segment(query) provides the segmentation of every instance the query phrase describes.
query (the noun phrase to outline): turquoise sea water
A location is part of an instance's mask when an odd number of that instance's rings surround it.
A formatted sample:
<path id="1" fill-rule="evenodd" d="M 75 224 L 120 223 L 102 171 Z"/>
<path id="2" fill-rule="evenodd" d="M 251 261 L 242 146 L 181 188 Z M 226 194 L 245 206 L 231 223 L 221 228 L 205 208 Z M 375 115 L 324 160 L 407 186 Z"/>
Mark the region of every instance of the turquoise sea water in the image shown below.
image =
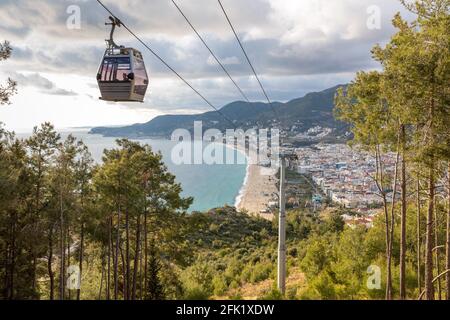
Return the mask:
<path id="1" fill-rule="evenodd" d="M 194 197 L 194 202 L 189 211 L 203 211 L 226 205 L 234 205 L 244 182 L 246 171 L 246 165 L 235 164 L 229 165 L 208 165 L 204 164 L 200 165 L 176 165 L 171 160 L 171 152 L 176 143 L 166 140 L 140 139 L 142 140 L 136 140 L 143 144 L 148 144 L 152 147 L 154 151 L 159 151 L 163 154 L 163 159 L 170 172 L 176 176 L 177 182 L 181 183 L 183 190 L 183 195 Z M 102 156 L 104 149 L 110 149 L 115 147 L 115 138 L 104 137 L 100 135 L 90 135 L 85 131 L 78 130 L 74 131 L 67 131 L 61 132 L 62 139 L 70 133 L 85 143 L 88 147 L 95 161 L 101 162 Z M 244 154 L 233 150 L 236 159 L 244 160 Z M 27 135 L 23 134 L 17 136 L 26 137 Z"/>

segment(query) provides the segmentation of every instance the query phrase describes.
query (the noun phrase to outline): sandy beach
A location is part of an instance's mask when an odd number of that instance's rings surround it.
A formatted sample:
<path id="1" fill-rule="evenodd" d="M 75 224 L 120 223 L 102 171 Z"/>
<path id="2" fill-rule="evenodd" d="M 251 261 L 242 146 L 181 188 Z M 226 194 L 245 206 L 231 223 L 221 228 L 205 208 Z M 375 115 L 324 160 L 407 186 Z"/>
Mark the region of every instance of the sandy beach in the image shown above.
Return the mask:
<path id="1" fill-rule="evenodd" d="M 237 197 L 236 206 L 238 210 L 246 210 L 250 214 L 257 215 L 270 220 L 273 218 L 273 214 L 269 213 L 263 213 L 267 208 L 268 203 L 275 200 L 273 194 L 277 193 L 276 182 L 277 184 L 276 171 L 256 164 L 257 154 L 253 150 L 249 150 L 247 154 L 251 161 L 247 169 L 247 176 L 238 198 Z M 242 152 L 246 151 L 243 146 L 238 146 L 237 149 Z"/>

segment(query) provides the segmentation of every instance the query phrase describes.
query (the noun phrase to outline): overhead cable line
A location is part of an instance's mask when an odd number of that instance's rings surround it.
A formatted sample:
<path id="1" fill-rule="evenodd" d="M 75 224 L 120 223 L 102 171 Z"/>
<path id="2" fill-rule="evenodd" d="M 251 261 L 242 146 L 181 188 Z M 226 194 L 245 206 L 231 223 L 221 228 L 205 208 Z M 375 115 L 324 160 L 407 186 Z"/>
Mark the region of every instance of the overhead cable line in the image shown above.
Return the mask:
<path id="1" fill-rule="evenodd" d="M 255 69 L 241 41 L 240 40 L 238 35 L 225 9 L 220 0 L 218 0 L 218 2 L 230 26 L 240 47 L 242 50 L 246 59 L 252 70 L 255 77 L 258 82 L 260 87 L 270 106 L 275 114 L 276 116 L 277 114 L 269 97 L 257 74 Z"/>
<path id="2" fill-rule="evenodd" d="M 189 25 L 196 34 L 201 41 L 209 51 L 211 55 L 216 61 L 217 62 L 228 77 L 233 83 L 245 100 L 250 103 L 249 99 L 230 74 L 214 53 L 203 38 L 196 29 L 181 9 L 174 0 L 172 0 L 172 2 Z"/>
<path id="3" fill-rule="evenodd" d="M 172 67 L 161 57 L 153 50 L 139 37 L 122 21 L 107 7 L 103 4 L 101 0 L 96 0 L 111 16 L 121 22 L 121 25 L 134 37 L 147 49 L 162 63 L 170 70 L 180 79 L 188 86 L 213 109 L 218 113 L 231 124 L 235 129 L 236 127 L 233 121 L 231 120 L 222 112 L 216 107 L 204 96 L 196 89 L 186 80 Z"/>
<path id="4" fill-rule="evenodd" d="M 286 288 L 286 188 L 285 177 L 287 159 L 291 159 L 289 155 L 281 153 L 280 172 L 280 179 L 279 183 L 280 187 L 279 200 L 279 224 L 278 247 L 277 276 L 277 286 L 279 291 L 284 295 Z M 277 113 L 273 106 L 271 101 L 254 68 L 230 20 L 220 0 L 218 0 L 220 6 L 236 38 L 252 70 L 274 114 L 278 119 Z"/>

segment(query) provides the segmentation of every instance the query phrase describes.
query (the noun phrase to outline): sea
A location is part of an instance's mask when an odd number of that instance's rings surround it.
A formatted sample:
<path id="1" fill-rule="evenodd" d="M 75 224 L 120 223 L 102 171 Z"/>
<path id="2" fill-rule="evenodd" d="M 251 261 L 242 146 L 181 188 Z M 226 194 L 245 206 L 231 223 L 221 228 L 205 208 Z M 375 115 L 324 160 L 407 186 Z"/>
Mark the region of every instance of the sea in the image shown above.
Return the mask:
<path id="1" fill-rule="evenodd" d="M 241 152 L 225 146 L 220 147 L 227 148 L 226 152 L 232 152 L 236 160 L 234 164 L 177 164 L 173 162 L 171 156 L 173 147 L 178 143 L 169 140 L 157 139 L 129 139 L 137 142 L 150 145 L 154 152 L 161 152 L 163 160 L 169 171 L 176 176 L 176 181 L 181 184 L 183 190 L 182 195 L 186 197 L 194 197 L 193 205 L 189 208 L 189 212 L 198 211 L 205 211 L 226 205 L 235 206 L 240 200 L 247 175 L 247 161 L 245 155 Z M 111 149 L 116 147 L 116 138 L 99 135 L 89 134 L 89 129 L 69 129 L 59 131 L 62 139 L 64 139 L 70 134 L 83 141 L 88 147 L 93 158 L 97 163 L 101 163 L 104 150 Z M 30 134 L 22 133 L 16 135 L 20 138 L 27 138 Z"/>

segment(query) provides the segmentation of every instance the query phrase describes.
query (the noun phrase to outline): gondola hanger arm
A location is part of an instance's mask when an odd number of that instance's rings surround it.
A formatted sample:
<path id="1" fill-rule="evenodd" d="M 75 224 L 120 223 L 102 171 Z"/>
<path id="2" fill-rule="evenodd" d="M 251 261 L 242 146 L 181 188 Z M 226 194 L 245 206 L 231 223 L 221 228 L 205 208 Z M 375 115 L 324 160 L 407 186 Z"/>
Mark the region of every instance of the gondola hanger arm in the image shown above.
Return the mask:
<path id="1" fill-rule="evenodd" d="M 116 26 L 119 27 L 123 26 L 122 25 L 122 22 L 118 18 L 111 16 L 110 15 L 109 19 L 111 22 L 110 23 L 106 22 L 105 25 L 109 25 L 111 26 L 110 39 L 106 40 L 106 41 L 108 44 L 109 49 L 119 49 L 124 47 L 122 46 L 120 46 L 115 43 L 114 38 L 114 34 Z"/>

